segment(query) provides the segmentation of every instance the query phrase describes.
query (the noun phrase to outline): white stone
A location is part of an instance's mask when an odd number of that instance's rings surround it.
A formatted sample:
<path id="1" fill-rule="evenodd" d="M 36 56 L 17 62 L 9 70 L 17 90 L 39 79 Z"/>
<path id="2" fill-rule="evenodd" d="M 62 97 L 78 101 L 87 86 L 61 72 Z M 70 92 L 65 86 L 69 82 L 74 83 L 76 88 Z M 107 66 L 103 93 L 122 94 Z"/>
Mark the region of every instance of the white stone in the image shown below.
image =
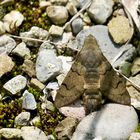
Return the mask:
<path id="1" fill-rule="evenodd" d="M 52 25 L 49 30 L 50 35 L 55 36 L 62 36 L 63 32 L 63 28 L 59 26 Z"/>
<path id="2" fill-rule="evenodd" d="M 30 110 L 35 110 L 37 107 L 37 103 L 36 102 L 33 94 L 28 92 L 26 89 L 25 92 L 23 93 L 23 97 L 22 101 L 23 99 L 22 104 L 22 108 Z"/>
<path id="3" fill-rule="evenodd" d="M 14 66 L 15 65 L 11 58 L 12 57 L 10 57 L 6 54 L 1 54 L 0 57 L 0 77 L 7 73 L 8 72 L 10 72 Z"/>
<path id="4" fill-rule="evenodd" d="M 21 126 L 28 125 L 30 118 L 30 113 L 28 112 L 22 112 L 17 116 L 16 117 L 14 122 L 15 126 Z"/>
<path id="5" fill-rule="evenodd" d="M 5 29 L 9 32 L 14 29 L 15 29 L 21 25 L 24 19 L 24 16 L 18 11 L 14 10 L 4 16 L 3 20 L 4 22 Z"/>
<path id="6" fill-rule="evenodd" d="M 25 43 L 23 42 L 19 44 L 18 44 L 14 50 L 11 52 L 23 58 L 27 59 L 31 58 L 31 56 L 29 48 L 27 48 Z"/>
<path id="7" fill-rule="evenodd" d="M 22 138 L 25 140 L 48 140 L 48 139 L 44 132 L 38 128 L 33 126 L 25 126 L 21 128 Z"/>
<path id="8" fill-rule="evenodd" d="M 140 133 L 138 132 L 133 132 L 130 137 L 129 140 L 139 140 L 140 138 Z"/>
<path id="9" fill-rule="evenodd" d="M 107 19 L 112 13 L 113 8 L 112 10 L 114 4 L 113 0 L 93 0 L 90 6 L 87 11 L 88 11 L 88 13 L 91 19 L 95 21 L 96 23 L 100 23 L 101 24 L 105 23 Z"/>
<path id="10" fill-rule="evenodd" d="M 60 74 L 60 72 L 62 69 L 62 63 L 60 59 L 56 56 L 55 50 L 51 49 L 45 49 L 41 51 L 40 51 L 37 58 L 36 65 L 36 75 L 39 81 L 44 82 L 53 78 Z"/>
<path id="11" fill-rule="evenodd" d="M 4 128 L 0 129 L 0 139 L 2 140 L 1 137 L 5 138 L 6 139 L 21 139 L 21 130 L 16 128 Z"/>
<path id="12" fill-rule="evenodd" d="M 17 75 L 17 76 L 13 78 L 6 83 L 4 84 L 3 88 L 10 92 L 10 93 L 14 95 L 21 92 L 21 90 L 22 90 L 26 87 L 27 81 L 27 80 L 24 76 L 20 75 Z"/>
<path id="13" fill-rule="evenodd" d="M 99 136 L 100 136 L 104 139 L 111 140 L 124 140 L 128 139 L 132 132 L 134 132 L 138 124 L 138 117 L 133 107 L 129 106 L 122 105 L 118 104 L 105 104 L 100 111 L 94 112 L 85 117 L 78 125 L 75 131 L 71 140 L 91 140 L 96 137 Z"/>
<path id="14" fill-rule="evenodd" d="M 15 48 L 16 44 L 15 40 L 10 37 L 6 35 L 2 35 L 4 36 L 0 36 L 0 54 L 4 53 L 8 53 L 8 54 Z"/>
<path id="15" fill-rule="evenodd" d="M 61 25 L 65 23 L 67 21 L 68 17 L 68 13 L 67 9 L 63 6 L 49 6 L 47 9 L 47 13 L 48 17 L 52 20 L 53 23 L 57 25 Z"/>

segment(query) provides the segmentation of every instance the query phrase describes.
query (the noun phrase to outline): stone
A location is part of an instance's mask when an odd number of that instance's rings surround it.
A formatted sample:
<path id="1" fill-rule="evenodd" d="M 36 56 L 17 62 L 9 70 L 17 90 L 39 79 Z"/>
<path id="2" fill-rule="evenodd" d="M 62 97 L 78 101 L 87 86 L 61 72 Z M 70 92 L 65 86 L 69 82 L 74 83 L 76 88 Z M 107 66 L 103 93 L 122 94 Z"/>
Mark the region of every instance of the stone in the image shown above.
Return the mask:
<path id="1" fill-rule="evenodd" d="M 49 82 L 45 88 L 49 90 L 57 90 L 59 87 L 58 83 L 56 82 Z"/>
<path id="2" fill-rule="evenodd" d="M 25 126 L 21 128 L 22 138 L 25 140 L 32 140 L 30 139 L 35 140 L 48 140 L 48 139 L 44 132 L 38 128 L 33 126 Z"/>
<path id="3" fill-rule="evenodd" d="M 0 5 L 5 6 L 12 6 L 10 5 L 14 4 L 14 0 L 4 0 L 0 2 Z"/>
<path id="4" fill-rule="evenodd" d="M 136 59 L 134 60 L 131 68 L 131 72 L 132 76 L 133 76 L 140 72 L 140 57 L 136 57 L 138 58 L 134 58 Z"/>
<path id="5" fill-rule="evenodd" d="M 0 35 L 4 34 L 6 31 L 4 25 L 4 24 L 1 20 L 0 23 Z"/>
<path id="6" fill-rule="evenodd" d="M 55 107 L 54 107 L 53 103 L 47 100 L 45 102 L 41 104 L 41 106 L 42 110 L 46 110 L 46 109 L 51 111 L 55 111 Z"/>
<path id="7" fill-rule="evenodd" d="M 4 26 L 7 32 L 11 32 L 13 30 L 17 28 L 21 25 L 24 20 L 24 16 L 18 11 L 14 10 L 4 16 L 3 20 L 4 24 Z"/>
<path id="8" fill-rule="evenodd" d="M 2 140 L 2 138 L 4 139 L 11 140 L 9 139 L 17 140 L 15 139 L 21 140 L 22 139 L 21 134 L 21 130 L 16 128 L 1 128 L 0 131 L 0 139 Z"/>
<path id="9" fill-rule="evenodd" d="M 78 123 L 77 119 L 70 117 L 68 117 L 66 118 L 59 123 L 55 129 L 55 133 L 56 132 L 58 136 L 58 140 L 64 140 L 69 139 L 70 140 L 72 136 L 73 132 L 74 131 L 76 126 Z"/>
<path id="10" fill-rule="evenodd" d="M 39 6 L 42 10 L 43 9 L 51 5 L 51 2 L 49 1 L 43 0 L 39 0 Z"/>
<path id="11" fill-rule="evenodd" d="M 99 136 L 100 136 L 104 139 L 111 140 L 124 140 L 128 139 L 132 132 L 134 132 L 137 127 L 138 123 L 138 117 L 136 112 L 133 107 L 129 106 L 122 105 L 118 104 L 105 104 L 100 111 L 94 112 L 85 117 L 78 125 L 75 132 L 74 133 L 71 140 L 91 140 L 96 137 Z"/>
<path id="12" fill-rule="evenodd" d="M 91 34 L 92 35 L 95 37 L 103 54 L 111 64 L 114 63 L 114 57 L 115 59 L 117 55 L 123 52 L 128 52 L 126 51 L 133 47 L 131 46 L 133 45 L 126 45 L 128 46 L 122 45 L 124 46 L 117 44 L 115 44 L 111 39 L 109 35 L 107 26 L 101 25 L 95 25 L 97 26 L 93 26 L 85 30 L 82 30 L 76 37 L 76 42 L 72 45 L 76 48 L 74 49 L 80 50 L 82 48 L 85 38 L 86 37 Z M 121 57 L 123 57 L 124 54 L 123 53 Z"/>
<path id="13" fill-rule="evenodd" d="M 5 74 L 8 72 L 10 72 L 13 68 L 15 64 L 14 63 L 11 58 L 12 57 L 10 57 L 6 54 L 0 54 L 0 78 Z"/>
<path id="14" fill-rule="evenodd" d="M 35 70 L 35 65 L 31 60 L 25 59 L 23 65 L 22 66 L 22 70 L 26 73 L 31 77 L 34 77 L 36 75 Z"/>
<path id="15" fill-rule="evenodd" d="M 3 88 L 13 95 L 15 95 L 19 93 L 25 88 L 27 84 L 27 80 L 24 76 L 20 75 L 17 75 L 17 76 L 13 78 L 7 82 L 3 85 Z"/>
<path id="16" fill-rule="evenodd" d="M 22 112 L 17 116 L 16 117 L 14 123 L 15 126 L 24 126 L 29 124 L 30 116 L 30 112 Z"/>
<path id="17" fill-rule="evenodd" d="M 23 42 L 19 44 L 15 47 L 17 48 L 14 48 L 13 52 L 12 50 L 12 53 L 21 57 L 27 59 L 31 58 L 31 56 L 29 48 L 27 48 L 25 43 Z"/>
<path id="18" fill-rule="evenodd" d="M 112 14 L 113 8 L 114 3 L 113 0 L 93 0 L 90 6 L 87 11 L 91 19 L 95 22 L 101 24 L 105 23 L 110 15 Z"/>
<path id="19" fill-rule="evenodd" d="M 59 25 L 63 25 L 67 20 L 69 16 L 68 17 L 68 12 L 66 8 L 63 6 L 50 6 L 48 7 L 47 8 L 47 14 L 48 16 L 54 24 Z"/>
<path id="20" fill-rule="evenodd" d="M 40 53 L 41 50 L 48 49 L 54 49 L 54 45 L 51 44 L 47 42 L 43 42 L 40 46 L 39 51 Z"/>
<path id="21" fill-rule="evenodd" d="M 76 6 L 75 7 L 74 3 L 70 2 L 68 2 L 66 6 L 67 9 L 70 15 L 73 16 L 78 12 Z"/>
<path id="22" fill-rule="evenodd" d="M 37 58 L 36 63 L 36 75 L 39 81 L 43 82 L 43 83 L 47 81 L 48 80 L 52 79 L 58 75 L 59 75 L 59 74 L 62 69 L 62 63 L 60 59 L 58 59 L 58 57 L 56 55 L 55 50 L 51 49 L 45 49 L 41 51 L 40 51 Z"/>
<path id="23" fill-rule="evenodd" d="M 84 105 L 82 105 L 80 100 L 79 100 L 77 101 L 76 101 L 72 104 L 68 106 L 62 107 L 58 110 L 65 116 L 70 117 L 80 120 L 82 120 L 85 116 L 85 110 L 83 106 Z"/>
<path id="24" fill-rule="evenodd" d="M 91 25 L 92 25 L 92 22 L 87 12 L 85 12 L 83 16 L 81 16 L 82 19 L 86 24 Z"/>
<path id="25" fill-rule="evenodd" d="M 30 82 L 31 86 L 40 91 L 42 91 L 45 87 L 46 86 L 37 79 L 36 78 L 32 78 Z"/>
<path id="26" fill-rule="evenodd" d="M 129 138 L 129 140 L 139 140 L 140 138 L 140 133 L 136 132 L 135 132 L 131 133 L 131 134 Z"/>
<path id="27" fill-rule="evenodd" d="M 22 108 L 29 110 L 35 110 L 37 107 L 37 103 L 36 102 L 33 94 L 28 92 L 26 89 L 23 94 L 22 104 Z"/>
<path id="28" fill-rule="evenodd" d="M 132 29 L 130 25 L 129 19 L 124 16 L 118 16 L 113 18 L 109 21 L 108 26 L 108 28 L 109 32 L 115 43 L 121 44 L 125 43 L 132 37 L 133 33 Z"/>
<path id="29" fill-rule="evenodd" d="M 15 40 L 10 37 L 6 35 L 2 35 L 1 37 L 0 35 L 0 54 L 4 53 L 8 53 L 8 54 L 15 48 L 16 44 Z"/>
<path id="30" fill-rule="evenodd" d="M 44 41 L 48 39 L 49 34 L 48 31 L 45 30 L 36 26 L 32 26 L 34 27 L 31 27 L 30 31 L 26 32 L 21 32 L 20 35 L 23 39 L 21 40 L 24 42 L 29 46 L 35 47 L 39 47 L 41 43 L 41 42 L 34 40 L 30 40 L 25 38 L 30 38 L 44 40 Z"/>
<path id="31" fill-rule="evenodd" d="M 50 0 L 51 2 L 52 3 L 56 5 L 66 5 L 68 1 L 69 0 Z"/>
<path id="32" fill-rule="evenodd" d="M 87 1 L 83 0 L 76 0 L 79 1 L 79 7 L 82 8 L 88 3 L 92 0 L 85 0 Z"/>
<path id="33" fill-rule="evenodd" d="M 59 26 L 52 25 L 49 30 L 49 34 L 52 36 L 62 36 L 63 32 L 63 28 Z"/>
<path id="34" fill-rule="evenodd" d="M 83 22 L 81 18 L 76 18 L 78 19 L 73 20 L 71 25 L 72 27 L 73 34 L 76 35 L 83 29 Z"/>

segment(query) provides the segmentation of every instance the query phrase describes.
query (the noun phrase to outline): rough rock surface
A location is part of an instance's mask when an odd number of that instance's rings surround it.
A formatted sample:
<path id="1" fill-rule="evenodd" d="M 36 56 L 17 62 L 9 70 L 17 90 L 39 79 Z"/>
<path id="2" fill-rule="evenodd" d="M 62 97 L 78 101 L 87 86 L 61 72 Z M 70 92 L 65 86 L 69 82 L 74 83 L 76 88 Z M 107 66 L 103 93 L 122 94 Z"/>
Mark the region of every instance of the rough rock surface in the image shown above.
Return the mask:
<path id="1" fill-rule="evenodd" d="M 91 19 L 95 22 L 101 24 L 105 23 L 107 19 L 111 14 L 113 9 L 112 9 L 114 4 L 113 0 L 93 0 L 90 6 L 87 11 L 88 11 L 88 13 Z"/>
<path id="2" fill-rule="evenodd" d="M 12 57 L 10 57 L 6 54 L 1 54 L 0 57 L 0 77 L 7 73 L 8 72 L 10 72 L 14 66 L 15 65 L 11 58 Z"/>
<path id="3" fill-rule="evenodd" d="M 25 92 L 23 93 L 23 97 L 22 101 L 23 99 L 22 104 L 22 108 L 29 110 L 35 110 L 37 107 L 37 103 L 36 102 L 33 94 L 28 92 L 26 89 Z"/>
<path id="4" fill-rule="evenodd" d="M 49 50 L 45 49 L 41 51 L 40 51 L 37 58 L 36 65 L 36 75 L 38 79 L 42 82 L 46 82 L 46 81 L 51 79 L 52 78 L 53 78 L 59 74 L 62 69 L 62 64 L 61 60 L 57 58 L 55 51 L 56 50 L 47 49 Z"/>
<path id="5" fill-rule="evenodd" d="M 126 42 L 131 38 L 132 34 L 133 34 L 132 29 L 130 25 L 129 20 L 124 16 L 118 16 L 116 17 L 111 20 L 110 21 L 108 24 L 108 26 L 109 32 L 112 37 L 114 41 L 115 42 L 121 44 Z"/>
<path id="6" fill-rule="evenodd" d="M 116 104 L 106 104 L 101 110 L 97 112 L 94 112 L 85 117 L 78 125 L 73 135 L 72 140 L 91 140 L 95 137 L 97 136 L 101 136 L 103 139 L 112 140 L 118 140 L 122 139 L 123 140 L 128 139 L 131 133 L 134 132 L 138 124 L 138 117 L 133 107 Z"/>
<path id="7" fill-rule="evenodd" d="M 12 95 L 18 94 L 19 93 L 25 88 L 27 83 L 27 79 L 23 76 L 21 75 L 17 75 L 17 76 L 13 78 L 6 83 L 4 84 L 3 88 L 10 92 Z"/>
<path id="8" fill-rule="evenodd" d="M 68 17 L 68 13 L 67 9 L 63 6 L 49 6 L 47 9 L 47 14 L 54 24 L 58 25 L 62 25 L 63 24 L 67 21 Z"/>

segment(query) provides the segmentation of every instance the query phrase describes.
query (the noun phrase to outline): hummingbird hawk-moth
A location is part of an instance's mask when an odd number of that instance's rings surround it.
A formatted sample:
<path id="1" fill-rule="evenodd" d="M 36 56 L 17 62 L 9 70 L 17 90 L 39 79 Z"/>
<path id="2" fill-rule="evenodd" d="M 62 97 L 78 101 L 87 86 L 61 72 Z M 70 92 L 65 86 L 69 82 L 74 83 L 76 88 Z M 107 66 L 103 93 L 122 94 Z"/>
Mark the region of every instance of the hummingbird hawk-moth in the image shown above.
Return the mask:
<path id="1" fill-rule="evenodd" d="M 77 55 L 74 63 L 73 63 L 71 68 L 63 82 L 57 93 L 55 100 L 55 106 L 58 108 L 65 106 L 72 103 L 76 100 L 82 96 L 83 98 L 83 102 L 87 113 L 97 110 L 97 108 L 101 106 L 102 98 L 109 100 L 112 102 L 128 105 L 130 104 L 130 97 L 128 92 L 126 89 L 126 80 L 122 76 L 117 74 L 114 70 L 111 65 L 104 56 L 101 51 L 95 38 L 91 35 L 90 35 L 85 38 L 84 44 L 81 50 Z"/>

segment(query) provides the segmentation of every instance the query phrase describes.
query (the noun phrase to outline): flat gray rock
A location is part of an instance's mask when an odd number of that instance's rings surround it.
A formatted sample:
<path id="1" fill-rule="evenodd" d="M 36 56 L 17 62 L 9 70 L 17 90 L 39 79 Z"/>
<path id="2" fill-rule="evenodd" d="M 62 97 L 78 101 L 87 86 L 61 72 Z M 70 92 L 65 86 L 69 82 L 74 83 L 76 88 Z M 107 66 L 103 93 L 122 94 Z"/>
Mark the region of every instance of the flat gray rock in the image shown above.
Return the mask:
<path id="1" fill-rule="evenodd" d="M 55 51 L 56 50 L 50 49 L 45 49 L 41 51 L 40 51 L 37 58 L 36 65 L 36 75 L 39 81 L 40 80 L 42 82 L 46 82 L 46 81 L 51 79 L 55 77 L 60 74 L 60 72 L 62 69 L 62 64 L 61 60 L 57 58 Z"/>
<path id="2" fill-rule="evenodd" d="M 37 103 L 36 102 L 33 94 L 28 92 L 26 89 L 25 92 L 23 94 L 22 104 L 22 108 L 29 110 L 35 110 L 37 107 Z"/>
<path id="3" fill-rule="evenodd" d="M 21 128 L 21 131 L 23 140 L 48 140 L 48 139 L 44 132 L 38 128 L 33 126 L 25 126 Z"/>
<path id="4" fill-rule="evenodd" d="M 17 75 L 17 76 L 13 78 L 6 83 L 4 84 L 3 88 L 10 92 L 12 95 L 18 94 L 19 93 L 25 88 L 27 83 L 27 79 L 23 76 L 21 75 Z"/>
<path id="5" fill-rule="evenodd" d="M 113 0 L 92 0 L 92 2 L 90 6 L 87 11 L 91 19 L 95 22 L 101 24 L 105 23 L 108 17 L 112 14 L 114 2 Z"/>
<path id="6" fill-rule="evenodd" d="M 17 116 L 16 117 L 14 122 L 15 126 L 24 126 L 29 124 L 30 116 L 30 112 L 22 112 Z"/>
<path id="7" fill-rule="evenodd" d="M 100 136 L 104 139 L 109 140 L 124 140 L 128 139 L 132 132 L 134 132 L 138 124 L 138 117 L 133 107 L 117 104 L 106 104 L 108 105 L 104 105 L 100 111 L 96 112 L 94 112 L 85 117 L 78 125 L 76 129 L 71 140 L 93 140 L 95 137 Z"/>
<path id="8" fill-rule="evenodd" d="M 16 44 L 15 40 L 10 37 L 6 35 L 2 35 L 4 36 L 0 36 L 0 54 L 4 53 L 4 52 L 9 54 L 14 48 L 15 48 Z"/>

